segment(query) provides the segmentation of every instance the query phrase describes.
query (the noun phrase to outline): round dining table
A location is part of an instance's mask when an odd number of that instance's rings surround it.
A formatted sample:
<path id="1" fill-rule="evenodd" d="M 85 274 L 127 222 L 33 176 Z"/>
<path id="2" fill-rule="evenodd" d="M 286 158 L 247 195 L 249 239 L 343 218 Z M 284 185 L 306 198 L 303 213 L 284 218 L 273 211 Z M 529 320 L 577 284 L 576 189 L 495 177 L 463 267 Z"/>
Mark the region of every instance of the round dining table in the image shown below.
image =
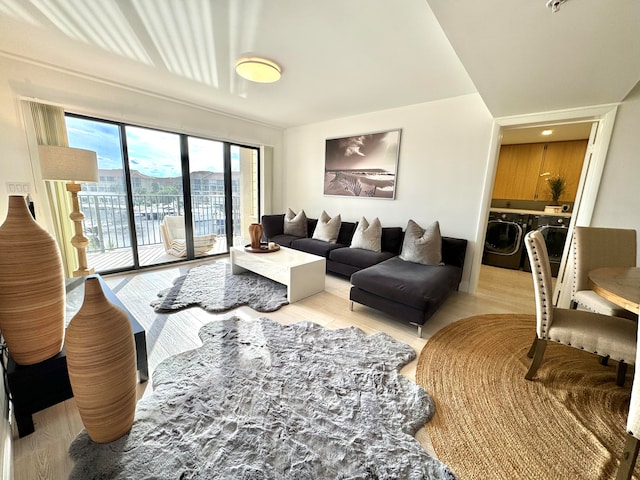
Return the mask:
<path id="1" fill-rule="evenodd" d="M 599 295 L 608 300 L 625 309 L 638 314 L 640 313 L 640 267 L 606 267 L 593 270 L 588 273 L 588 280 L 590 288 Z"/>

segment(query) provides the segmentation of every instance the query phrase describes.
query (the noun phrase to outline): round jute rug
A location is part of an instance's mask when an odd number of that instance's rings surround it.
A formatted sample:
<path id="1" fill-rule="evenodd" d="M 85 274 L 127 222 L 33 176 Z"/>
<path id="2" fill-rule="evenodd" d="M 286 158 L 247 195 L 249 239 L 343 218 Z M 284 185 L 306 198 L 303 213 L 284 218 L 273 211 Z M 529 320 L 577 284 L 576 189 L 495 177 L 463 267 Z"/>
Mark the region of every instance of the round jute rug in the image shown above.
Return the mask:
<path id="1" fill-rule="evenodd" d="M 531 315 L 493 314 L 472 317 L 458 321 L 444 328 L 429 339 L 419 357 L 416 375 L 417 382 L 433 396 L 437 413 L 425 427 L 432 440 L 435 452 L 462 480 L 513 479 L 557 480 L 562 479 L 606 480 L 615 478 L 624 443 L 633 368 L 629 371 L 624 388 L 615 385 L 616 365 L 602 366 L 597 356 L 566 346 L 549 343 L 543 362 L 534 381 L 526 381 L 524 377 L 531 361 L 526 355 L 535 334 L 535 317 Z M 636 479 L 640 470 L 636 464 Z"/>

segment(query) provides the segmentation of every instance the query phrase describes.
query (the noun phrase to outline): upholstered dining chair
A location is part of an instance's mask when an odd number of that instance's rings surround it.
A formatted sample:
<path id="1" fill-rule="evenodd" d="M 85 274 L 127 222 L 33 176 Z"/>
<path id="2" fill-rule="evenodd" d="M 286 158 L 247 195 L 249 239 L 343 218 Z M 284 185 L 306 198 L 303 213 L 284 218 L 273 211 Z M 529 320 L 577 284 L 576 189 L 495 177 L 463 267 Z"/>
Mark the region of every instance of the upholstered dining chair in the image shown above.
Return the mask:
<path id="1" fill-rule="evenodd" d="M 624 373 L 626 369 L 620 367 L 627 364 L 634 364 L 636 355 L 636 342 L 637 322 L 624 318 L 604 315 L 588 311 L 554 307 L 552 299 L 552 281 L 551 268 L 544 239 L 540 231 L 531 231 L 525 237 L 525 243 L 531 266 L 534 285 L 536 306 L 536 337 L 529 353 L 533 360 L 525 378 L 532 381 L 540 365 L 541 365 L 548 340 L 603 356 L 607 356 L 618 362 L 617 384 L 624 384 Z"/>
<path id="2" fill-rule="evenodd" d="M 574 231 L 573 244 L 573 257 L 572 308 L 581 307 L 590 311 L 607 315 L 628 318 L 637 320 L 637 315 L 603 298 L 589 288 L 588 281 L 588 271 L 603 267 L 636 267 L 637 242 L 635 230 L 629 229 L 585 227 L 576 227 Z"/>
<path id="3" fill-rule="evenodd" d="M 632 476 L 640 447 L 640 373 L 636 370 L 634 373 L 634 378 L 632 387 L 630 404 L 626 427 L 627 435 L 616 478 L 616 480 L 629 480 Z M 640 361 L 640 348 L 636 353 L 636 366 Z"/>

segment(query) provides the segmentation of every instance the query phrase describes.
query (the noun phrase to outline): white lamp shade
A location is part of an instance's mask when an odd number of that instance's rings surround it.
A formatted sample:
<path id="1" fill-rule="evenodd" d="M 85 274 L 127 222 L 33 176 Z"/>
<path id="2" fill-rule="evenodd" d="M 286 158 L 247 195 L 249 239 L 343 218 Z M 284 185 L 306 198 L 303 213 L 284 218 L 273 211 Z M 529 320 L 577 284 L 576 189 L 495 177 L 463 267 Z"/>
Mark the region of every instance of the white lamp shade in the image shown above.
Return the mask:
<path id="1" fill-rule="evenodd" d="M 45 180 L 60 180 L 80 182 L 98 182 L 99 176 L 96 152 L 88 150 L 61 146 L 45 145 L 39 145 L 39 154 L 42 178 Z"/>
<path id="2" fill-rule="evenodd" d="M 279 65 L 272 61 L 263 58 L 253 57 L 239 58 L 236 63 L 236 72 L 242 77 L 253 82 L 264 83 L 270 83 L 278 81 L 281 76 L 281 69 Z"/>

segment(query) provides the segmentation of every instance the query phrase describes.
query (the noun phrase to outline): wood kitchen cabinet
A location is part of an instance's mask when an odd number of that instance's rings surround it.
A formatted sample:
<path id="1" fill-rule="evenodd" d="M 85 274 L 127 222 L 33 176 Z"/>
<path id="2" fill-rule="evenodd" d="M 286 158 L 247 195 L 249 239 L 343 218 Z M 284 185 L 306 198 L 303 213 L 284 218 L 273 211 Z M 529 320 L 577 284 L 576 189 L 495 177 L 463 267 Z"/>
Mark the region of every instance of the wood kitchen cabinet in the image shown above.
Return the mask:
<path id="1" fill-rule="evenodd" d="M 551 201 L 551 195 L 547 183 L 547 178 L 560 175 L 566 180 L 566 187 L 563 193 L 559 199 L 561 203 L 573 202 L 575 199 L 586 152 L 587 144 L 587 140 L 579 140 L 577 141 L 553 142 L 547 144 L 545 153 L 537 183 L 536 194 L 535 200 L 547 200 Z"/>
<path id="2" fill-rule="evenodd" d="M 531 200 L 535 198 L 536 191 L 545 144 L 538 143 L 532 144 L 505 145 L 501 146 L 494 186 L 493 199 Z"/>
<path id="3" fill-rule="evenodd" d="M 526 200 L 552 200 L 547 183 L 547 178 L 559 175 L 564 176 L 567 186 L 559 200 L 561 202 L 574 202 L 587 146 L 587 140 L 509 145 L 501 145 L 492 198 L 497 199 Z"/>

